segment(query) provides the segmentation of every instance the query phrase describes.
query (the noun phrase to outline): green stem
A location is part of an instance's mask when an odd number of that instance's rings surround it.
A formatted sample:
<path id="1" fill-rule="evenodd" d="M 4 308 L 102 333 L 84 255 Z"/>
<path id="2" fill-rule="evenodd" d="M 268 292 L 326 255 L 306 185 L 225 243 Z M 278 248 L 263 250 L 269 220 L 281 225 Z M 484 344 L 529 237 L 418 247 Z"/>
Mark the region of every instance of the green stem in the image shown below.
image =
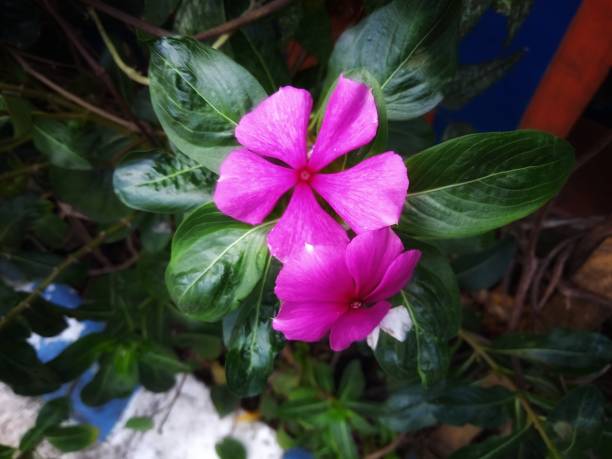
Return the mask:
<path id="1" fill-rule="evenodd" d="M 10 322 L 16 318 L 32 305 L 32 304 L 57 277 L 70 266 L 76 262 L 82 257 L 100 245 L 110 235 L 130 225 L 131 217 L 123 219 L 118 223 L 107 229 L 102 231 L 88 243 L 76 251 L 72 253 L 58 265 L 52 269 L 51 273 L 43 280 L 36 287 L 30 294 L 13 308 L 8 311 L 4 316 L 0 317 L 0 330 L 7 326 Z"/>

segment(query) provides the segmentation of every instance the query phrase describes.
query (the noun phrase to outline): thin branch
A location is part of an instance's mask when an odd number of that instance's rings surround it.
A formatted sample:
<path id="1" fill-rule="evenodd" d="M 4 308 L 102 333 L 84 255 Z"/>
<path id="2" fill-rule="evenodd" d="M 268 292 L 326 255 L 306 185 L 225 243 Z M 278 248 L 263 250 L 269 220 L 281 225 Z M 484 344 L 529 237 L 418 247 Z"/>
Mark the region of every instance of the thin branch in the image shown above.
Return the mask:
<path id="1" fill-rule="evenodd" d="M 122 127 L 130 131 L 135 132 L 139 131 L 138 127 L 133 123 L 110 113 L 100 108 L 93 105 L 79 97 L 69 92 L 33 69 L 29 64 L 16 53 L 12 53 L 13 56 L 26 72 L 65 98 L 84 108 L 89 111 L 109 120 Z"/>
<path id="2" fill-rule="evenodd" d="M 90 252 L 104 242 L 108 236 L 130 225 L 131 217 L 122 220 L 106 230 L 101 231 L 98 235 L 87 244 L 71 254 L 52 270 L 50 274 L 36 286 L 36 287 L 28 296 L 7 312 L 4 316 L 0 317 L 0 330 L 7 326 L 11 321 L 15 319 L 32 305 L 32 304 L 59 275 L 82 257 Z"/>
<path id="3" fill-rule="evenodd" d="M 89 8 L 89 12 L 92 17 L 105 44 L 114 62 L 129 78 L 138 83 L 147 86 L 149 85 L 149 79 L 133 68 L 127 65 L 123 60 L 110 38 L 107 34 L 98 16 L 93 8 Z"/>
<path id="4" fill-rule="evenodd" d="M 558 285 L 559 292 L 569 298 L 576 298 L 595 304 L 603 306 L 612 310 L 612 300 L 595 292 L 580 288 L 566 281 L 560 281 Z"/>
<path id="5" fill-rule="evenodd" d="M 80 0 L 84 3 L 120 21 L 150 34 L 151 35 L 159 37 L 174 35 L 171 31 L 161 28 L 142 20 L 129 15 L 118 9 L 97 0 Z"/>
<path id="6" fill-rule="evenodd" d="M 243 15 L 205 31 L 199 33 L 194 36 L 195 39 L 200 40 L 204 40 L 217 37 L 224 34 L 229 33 L 244 26 L 256 21 L 281 9 L 289 5 L 294 0 L 274 0 L 258 8 L 248 11 Z M 90 0 L 82 0 L 85 1 L 92 1 Z"/>

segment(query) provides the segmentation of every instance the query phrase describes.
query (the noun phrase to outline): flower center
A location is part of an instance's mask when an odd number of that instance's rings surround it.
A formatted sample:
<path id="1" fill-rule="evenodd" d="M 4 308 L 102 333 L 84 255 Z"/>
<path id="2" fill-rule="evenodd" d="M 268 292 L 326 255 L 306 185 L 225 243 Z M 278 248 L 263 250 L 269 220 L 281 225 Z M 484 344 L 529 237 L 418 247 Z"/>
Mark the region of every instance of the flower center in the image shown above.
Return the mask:
<path id="1" fill-rule="evenodd" d="M 361 301 L 355 301 L 351 302 L 350 305 L 349 305 L 351 309 L 358 309 L 363 307 L 364 305 L 365 304 Z"/>
<path id="2" fill-rule="evenodd" d="M 297 177 L 298 181 L 306 183 L 309 183 L 312 179 L 314 174 L 313 173 L 309 168 L 305 167 L 297 171 Z"/>

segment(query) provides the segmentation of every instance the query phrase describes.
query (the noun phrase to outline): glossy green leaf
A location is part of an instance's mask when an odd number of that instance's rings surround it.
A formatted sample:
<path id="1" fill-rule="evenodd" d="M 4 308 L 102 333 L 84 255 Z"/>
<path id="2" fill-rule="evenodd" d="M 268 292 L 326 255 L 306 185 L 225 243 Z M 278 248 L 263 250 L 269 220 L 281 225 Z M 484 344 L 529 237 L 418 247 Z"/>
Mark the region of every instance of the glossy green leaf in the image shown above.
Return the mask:
<path id="1" fill-rule="evenodd" d="M 33 140 L 37 149 L 48 157 L 50 162 L 55 166 L 67 169 L 80 170 L 87 170 L 92 169 L 92 164 L 85 158 L 92 146 L 93 137 L 84 130 L 82 124 L 68 123 L 54 119 L 35 117 L 33 127 Z"/>
<path id="2" fill-rule="evenodd" d="M 132 417 L 126 421 L 125 427 L 136 431 L 143 432 L 150 430 L 154 427 L 154 423 L 152 418 L 144 416 Z"/>
<path id="3" fill-rule="evenodd" d="M 460 66 L 452 80 L 447 83 L 444 89 L 444 105 L 451 109 L 459 109 L 470 100 L 483 92 L 497 81 L 504 77 L 521 58 L 523 55 L 523 51 L 518 51 L 508 57 L 496 59 L 485 63 Z"/>
<path id="4" fill-rule="evenodd" d="M 456 61 L 456 46 L 460 1 L 438 0 L 425 2 L 418 0 L 396 0 L 377 10 L 356 25 L 344 32 L 337 42 L 330 58 L 326 86 L 330 86 L 340 73 L 357 68 L 366 68 L 379 82 L 385 96 L 388 119 L 393 120 L 411 119 L 428 112 L 442 100 L 441 90 L 446 80 L 453 75 Z"/>
<path id="5" fill-rule="evenodd" d="M 24 434 L 20 441 L 19 449 L 24 453 L 33 449 L 42 441 L 49 430 L 69 418 L 71 409 L 70 399 L 66 397 L 59 397 L 51 400 L 45 403 L 39 412 L 34 426 Z"/>
<path id="6" fill-rule="evenodd" d="M 211 204 L 205 204 L 194 211 L 181 223 L 174 236 L 170 263 L 166 272 L 166 284 L 170 294 L 181 311 L 195 318 L 206 321 L 216 321 L 235 308 L 239 302 L 248 296 L 258 282 L 263 272 L 267 253 L 266 234 L 274 222 L 270 222 L 257 226 L 251 226 L 236 221 L 222 214 Z"/>
<path id="7" fill-rule="evenodd" d="M 245 448 L 241 442 L 232 437 L 228 436 L 219 441 L 215 446 L 215 450 L 219 458 L 220 459 L 247 459 L 247 453 Z"/>
<path id="8" fill-rule="evenodd" d="M 547 133 L 535 131 L 516 131 L 514 132 L 473 134 L 443 142 L 407 159 L 406 163 L 411 179 L 410 189 L 400 224 L 401 231 L 418 238 L 451 238 L 471 236 L 497 228 L 530 214 L 558 193 L 572 169 L 574 162 L 573 148 L 566 142 Z"/>
<path id="9" fill-rule="evenodd" d="M 386 150 L 392 150 L 406 157 L 415 154 L 435 144 L 435 134 L 432 126 L 422 118 L 414 118 L 416 119 L 401 121 L 393 121 L 388 123 L 388 136 Z"/>
<path id="10" fill-rule="evenodd" d="M 406 382 L 417 382 L 420 377 L 417 370 L 417 352 L 418 348 L 416 338 L 416 333 L 410 331 L 405 339 L 402 343 L 383 331 L 380 335 L 374 354 L 378 363 L 385 373 L 394 380 Z"/>
<path id="11" fill-rule="evenodd" d="M 547 425 L 558 448 L 563 457 L 572 458 L 585 458 L 591 456 L 588 452 L 596 449 L 601 439 L 605 414 L 604 408 L 606 399 L 596 386 L 587 385 L 577 387 L 568 393 L 556 406 L 547 418 Z"/>
<path id="12" fill-rule="evenodd" d="M 208 168 L 217 172 L 220 164 L 228 152 L 235 147 L 234 129 L 241 117 L 266 95 L 258 81 L 244 69 L 222 53 L 194 40 L 186 38 L 161 38 L 152 49 L 149 72 L 152 105 L 166 134 L 179 150 Z"/>
<path id="13" fill-rule="evenodd" d="M 508 269 L 516 251 L 516 243 L 514 239 L 507 238 L 499 241 L 494 245 L 482 251 L 463 255 L 453 260 L 452 265 L 457 277 L 460 286 L 465 289 L 471 291 L 482 289 L 488 289 L 500 281 Z"/>
<path id="14" fill-rule="evenodd" d="M 362 396 L 365 389 L 365 379 L 361 365 L 359 360 L 352 360 L 346 367 L 343 372 L 340 381 L 338 391 L 338 398 L 341 400 L 357 400 Z"/>
<path id="15" fill-rule="evenodd" d="M 88 424 L 81 424 L 62 427 L 56 427 L 47 432 L 46 437 L 47 439 L 54 447 L 63 452 L 72 452 L 84 449 L 94 444 L 99 434 L 98 428 Z"/>
<path id="16" fill-rule="evenodd" d="M 81 392 L 81 398 L 86 405 L 95 406 L 99 406 L 115 398 L 127 397 L 134 389 L 138 383 L 138 374 L 137 355 L 136 350 L 133 344 L 117 344 L 113 349 L 112 353 L 104 355 L 100 362 L 100 367 L 92 380 L 85 386 Z"/>
<path id="17" fill-rule="evenodd" d="M 494 352 L 523 359 L 539 365 L 546 365 L 560 371 L 564 371 L 580 373 L 587 373 L 597 371 L 612 361 L 612 341 L 605 336 L 597 333 L 557 329 L 545 335 L 538 334 L 520 333 L 504 335 L 495 340 L 492 348 Z"/>
<path id="18" fill-rule="evenodd" d="M 160 213 L 179 213 L 187 211 L 211 200 L 211 191 L 217 177 L 201 164 L 179 153 L 173 155 L 159 151 L 158 152 L 142 153 L 130 156 L 117 167 L 114 173 L 113 180 L 114 191 L 122 202 L 129 207 L 139 210 Z"/>
<path id="19" fill-rule="evenodd" d="M 214 26 L 223 23 L 226 19 L 225 15 L 224 2 L 219 0 L 181 0 L 180 4 L 175 14 L 174 27 L 176 31 L 183 35 L 191 35 L 208 30 Z"/>
<path id="20" fill-rule="evenodd" d="M 531 425 L 526 425 L 524 428 L 507 436 L 494 436 L 489 438 L 482 442 L 469 445 L 457 451 L 451 455 L 449 459 L 505 459 L 511 457 L 516 457 L 513 454 L 519 446 L 524 436 L 530 429 Z"/>
<path id="21" fill-rule="evenodd" d="M 281 335 L 272 329 L 272 319 L 275 315 L 277 302 L 273 292 L 273 285 L 278 269 L 277 263 L 272 263 L 271 255 L 268 255 L 261 281 L 250 296 L 242 303 L 240 311 L 232 332 L 225 363 L 226 374 L 228 386 L 231 390 L 242 397 L 258 395 L 265 389 L 268 378 L 274 367 L 274 359 L 282 347 L 283 341 Z"/>

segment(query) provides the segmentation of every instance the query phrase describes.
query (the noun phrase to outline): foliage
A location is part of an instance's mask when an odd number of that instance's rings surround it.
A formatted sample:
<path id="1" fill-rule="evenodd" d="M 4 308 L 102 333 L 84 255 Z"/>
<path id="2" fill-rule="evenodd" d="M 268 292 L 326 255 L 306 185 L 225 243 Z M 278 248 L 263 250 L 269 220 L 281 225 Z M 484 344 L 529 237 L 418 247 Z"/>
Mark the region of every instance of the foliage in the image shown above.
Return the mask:
<path id="1" fill-rule="evenodd" d="M 0 83 L 0 196 L 0 380 L 21 395 L 51 394 L 67 383 L 73 389 L 83 373 L 94 368 L 94 377 L 79 391 L 83 402 L 94 407 L 131 394 L 138 385 L 156 393 L 171 390 L 178 374 L 223 367 L 211 390 L 213 402 L 221 417 L 236 408 L 244 397 L 276 430 L 282 447 L 303 446 L 322 458 L 361 458 L 390 444 L 403 450 L 418 449 L 420 443 L 407 441 L 408 435 L 426 438 L 433 426 L 471 424 L 484 430 L 478 441 L 455 452 L 453 458 L 528 457 L 528 449 L 555 457 L 590 457 L 602 450 L 610 432 L 609 407 L 598 385 L 612 358 L 612 341 L 596 331 L 551 330 L 541 332 L 491 333 L 471 312 L 460 294 L 493 287 L 505 276 L 518 247 L 507 227 L 545 205 L 561 190 L 575 163 L 571 145 L 549 134 L 535 131 L 472 133 L 436 143 L 433 130 L 422 116 L 440 104 L 458 106 L 485 89 L 511 67 L 519 55 L 465 68 L 457 63 L 457 44 L 489 6 L 509 17 L 509 40 L 529 11 L 531 1 L 365 1 L 365 12 L 332 43 L 329 10 L 323 0 L 267 3 L 285 6 L 258 20 L 199 39 L 192 37 L 243 14 L 247 17 L 261 2 L 165 0 L 127 3 L 125 13 L 138 16 L 141 31 L 97 12 L 126 63 L 147 76 L 148 88 L 127 77 L 101 39 L 84 2 L 3 2 L 1 62 L 5 70 Z M 254 227 L 219 213 L 211 199 L 221 163 L 237 143 L 233 132 L 241 117 L 283 84 L 305 87 L 318 96 L 310 126 L 313 136 L 321 121 L 326 100 L 340 73 L 371 86 L 376 100 L 380 129 L 371 144 L 351 154 L 350 162 L 392 149 L 403 156 L 410 175 L 410 190 L 397 231 L 406 246 L 424 253 L 413 279 L 392 302 L 407 308 L 413 325 L 403 342 L 383 332 L 374 351 L 360 343 L 335 356 L 324 343 L 287 343 L 271 326 L 279 307 L 273 284 L 281 265 L 269 255 L 266 239 L 277 215 Z M 95 427 L 72 423 L 68 398 L 48 400 L 19 445 L 0 446 L 0 458 L 32 452 L 44 439 L 63 452 L 89 447 L 98 436 Z M 102 322 L 101 331 L 80 337 L 51 360 L 42 361 L 28 339 L 34 335 L 57 337 L 66 329 L 68 319 Z M 84 303 L 74 310 L 52 304 L 43 292 L 54 283 L 68 284 L 80 293 Z M 220 457 L 246 457 L 243 445 L 228 436 L 214 447 Z M 129 419 L 124 427 L 143 432 L 153 427 L 151 418 Z M 79 47 L 78 35 L 92 42 Z M 52 29 L 42 22 L 61 22 Z M 68 42 L 66 50 L 52 46 Z"/>

